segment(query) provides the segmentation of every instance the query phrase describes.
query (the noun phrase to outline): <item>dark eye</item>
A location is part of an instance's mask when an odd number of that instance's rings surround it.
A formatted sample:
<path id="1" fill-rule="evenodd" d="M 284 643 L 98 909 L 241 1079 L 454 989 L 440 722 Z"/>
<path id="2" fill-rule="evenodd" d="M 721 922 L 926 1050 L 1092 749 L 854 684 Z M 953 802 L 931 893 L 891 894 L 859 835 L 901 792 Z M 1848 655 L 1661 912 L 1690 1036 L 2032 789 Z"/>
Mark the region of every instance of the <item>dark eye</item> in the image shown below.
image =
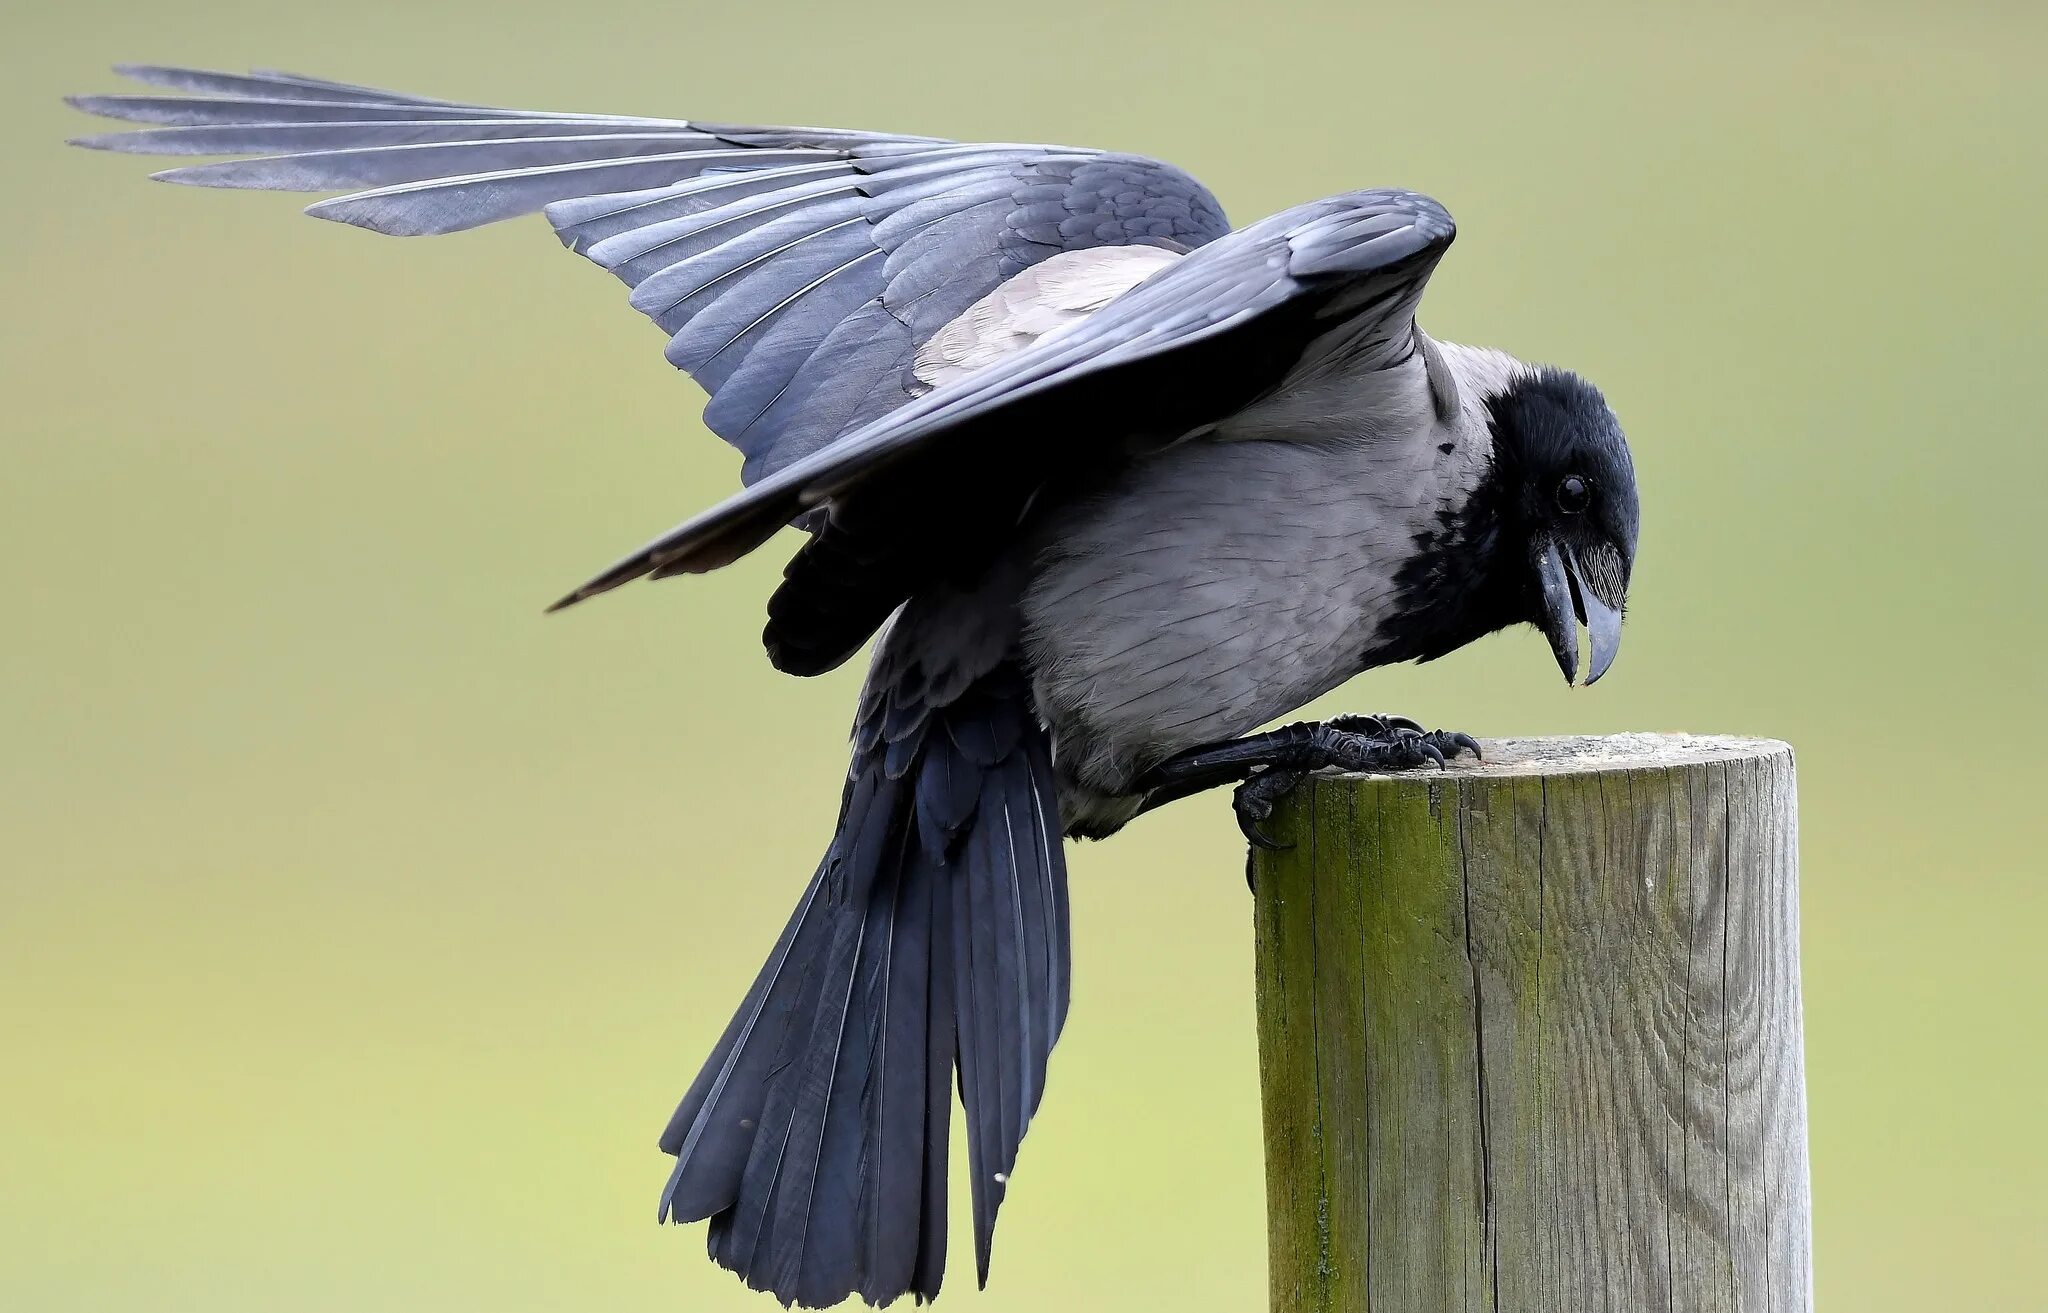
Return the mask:
<path id="1" fill-rule="evenodd" d="M 1574 514 L 1584 511 L 1590 500 L 1590 489 L 1583 477 L 1572 475 L 1563 479 L 1557 487 L 1556 498 L 1560 510 L 1568 514 Z"/>

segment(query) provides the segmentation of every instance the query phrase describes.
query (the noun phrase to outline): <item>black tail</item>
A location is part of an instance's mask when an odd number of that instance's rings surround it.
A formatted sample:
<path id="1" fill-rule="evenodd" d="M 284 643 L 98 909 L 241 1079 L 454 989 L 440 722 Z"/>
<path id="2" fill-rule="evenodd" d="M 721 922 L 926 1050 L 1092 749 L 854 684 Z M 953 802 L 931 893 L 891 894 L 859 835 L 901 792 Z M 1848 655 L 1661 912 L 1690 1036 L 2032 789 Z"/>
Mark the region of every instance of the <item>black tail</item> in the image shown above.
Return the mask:
<path id="1" fill-rule="evenodd" d="M 991 1233 L 1020 1142 L 1043 1089 L 1047 1057 L 1066 1016 L 1070 976 L 1066 878 L 1049 752 L 1021 677 L 1005 666 L 935 710 L 922 687 L 872 699 L 856 731 L 855 754 L 835 838 L 768 961 L 659 1142 L 679 1159 L 661 1201 L 664 1220 L 710 1219 L 711 1257 L 784 1302 L 823 1307 L 857 1292 L 872 1304 L 937 1295 L 944 1265 L 951 1076 L 956 1066 L 967 1117 L 979 1278 L 986 1281 Z"/>

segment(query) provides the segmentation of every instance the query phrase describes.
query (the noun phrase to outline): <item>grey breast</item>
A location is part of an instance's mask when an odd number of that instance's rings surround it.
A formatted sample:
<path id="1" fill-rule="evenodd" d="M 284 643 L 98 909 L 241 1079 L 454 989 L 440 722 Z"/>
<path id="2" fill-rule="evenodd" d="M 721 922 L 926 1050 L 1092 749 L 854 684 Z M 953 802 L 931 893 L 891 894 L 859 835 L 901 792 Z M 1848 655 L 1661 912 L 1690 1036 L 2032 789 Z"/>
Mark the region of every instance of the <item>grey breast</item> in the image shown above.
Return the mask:
<path id="1" fill-rule="evenodd" d="M 1105 492 L 1065 508 L 1045 527 L 1024 605 L 1026 643 L 1041 715 L 1052 729 L 1063 777 L 1091 789 L 1116 793 L 1140 770 L 1177 751 L 1245 733 L 1300 706 L 1356 675 L 1394 596 L 1394 575 L 1445 500 L 1472 479 L 1473 446 L 1459 416 L 1446 424 L 1433 413 L 1421 356 L 1367 376 L 1310 378 L 1207 433 L 1137 464 Z"/>

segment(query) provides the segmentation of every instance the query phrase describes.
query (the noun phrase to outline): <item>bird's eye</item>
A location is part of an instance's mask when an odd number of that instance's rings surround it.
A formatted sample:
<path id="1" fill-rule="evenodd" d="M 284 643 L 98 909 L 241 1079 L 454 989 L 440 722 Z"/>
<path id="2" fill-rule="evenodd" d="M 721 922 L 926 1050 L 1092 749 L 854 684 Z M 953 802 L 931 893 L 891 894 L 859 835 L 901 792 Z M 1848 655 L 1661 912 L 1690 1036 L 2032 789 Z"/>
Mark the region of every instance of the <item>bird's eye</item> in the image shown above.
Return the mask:
<path id="1" fill-rule="evenodd" d="M 1571 475 L 1563 479 L 1557 487 L 1556 498 L 1560 510 L 1568 514 L 1575 514 L 1584 510 L 1590 501 L 1590 490 L 1586 481 L 1578 475 Z"/>

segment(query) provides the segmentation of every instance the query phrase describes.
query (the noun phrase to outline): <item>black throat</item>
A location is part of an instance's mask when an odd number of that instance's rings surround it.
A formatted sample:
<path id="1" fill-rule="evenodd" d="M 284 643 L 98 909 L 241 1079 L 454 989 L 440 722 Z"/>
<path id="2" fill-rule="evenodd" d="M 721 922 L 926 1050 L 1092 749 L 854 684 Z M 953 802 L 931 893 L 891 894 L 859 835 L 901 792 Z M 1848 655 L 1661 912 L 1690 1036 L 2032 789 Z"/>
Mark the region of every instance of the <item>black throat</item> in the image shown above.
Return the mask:
<path id="1" fill-rule="evenodd" d="M 1539 547 L 1562 543 L 1614 564 L 1613 605 L 1620 603 L 1637 539 L 1638 508 L 1632 460 L 1618 423 L 1597 388 L 1569 371 L 1539 365 L 1515 376 L 1502 391 L 1485 399 L 1490 444 L 1484 473 L 1468 495 L 1440 506 L 1431 528 L 1413 538 L 1411 555 L 1395 574 L 1395 603 L 1372 648 L 1361 655 L 1365 668 L 1397 662 L 1431 660 L 1512 624 L 1541 622 L 1545 614 L 1535 562 Z M 1575 500 L 1566 500 L 1567 487 L 1576 487 Z"/>
<path id="2" fill-rule="evenodd" d="M 1482 637 L 1528 619 L 1531 600 L 1527 595 L 1527 563 L 1521 559 L 1509 533 L 1512 496 L 1507 471 L 1496 449 L 1480 481 L 1463 503 L 1439 506 L 1433 527 L 1414 536 L 1411 556 L 1395 575 L 1395 607 L 1380 627 L 1375 644 L 1362 654 L 1362 669 L 1410 661 L 1422 662 L 1439 658 Z"/>

